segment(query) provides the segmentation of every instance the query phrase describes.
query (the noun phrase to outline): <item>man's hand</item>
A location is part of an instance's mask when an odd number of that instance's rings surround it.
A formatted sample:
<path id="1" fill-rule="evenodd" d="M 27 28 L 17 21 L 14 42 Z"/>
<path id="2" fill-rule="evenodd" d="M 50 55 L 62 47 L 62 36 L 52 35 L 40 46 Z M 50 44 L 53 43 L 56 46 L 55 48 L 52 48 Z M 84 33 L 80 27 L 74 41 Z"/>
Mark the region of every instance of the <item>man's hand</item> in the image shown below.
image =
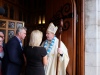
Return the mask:
<path id="1" fill-rule="evenodd" d="M 60 49 L 62 48 L 58 48 L 58 52 L 59 54 L 63 54 L 62 50 Z"/>

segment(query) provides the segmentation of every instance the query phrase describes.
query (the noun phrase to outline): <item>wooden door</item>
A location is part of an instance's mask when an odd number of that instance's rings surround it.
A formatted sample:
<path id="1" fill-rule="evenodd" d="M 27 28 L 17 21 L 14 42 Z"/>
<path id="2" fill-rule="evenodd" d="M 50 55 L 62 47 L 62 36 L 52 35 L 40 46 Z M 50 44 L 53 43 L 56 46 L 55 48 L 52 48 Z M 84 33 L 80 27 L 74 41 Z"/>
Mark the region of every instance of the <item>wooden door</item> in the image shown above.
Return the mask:
<path id="1" fill-rule="evenodd" d="M 48 26 L 49 22 L 53 21 L 52 22 L 56 25 L 59 26 L 60 19 L 63 19 L 64 23 L 62 35 L 62 40 L 68 49 L 68 51 L 70 59 L 66 72 L 67 72 L 67 75 L 76 75 L 76 6 L 74 1 L 72 0 L 47 0 L 46 3 L 46 26 Z"/>

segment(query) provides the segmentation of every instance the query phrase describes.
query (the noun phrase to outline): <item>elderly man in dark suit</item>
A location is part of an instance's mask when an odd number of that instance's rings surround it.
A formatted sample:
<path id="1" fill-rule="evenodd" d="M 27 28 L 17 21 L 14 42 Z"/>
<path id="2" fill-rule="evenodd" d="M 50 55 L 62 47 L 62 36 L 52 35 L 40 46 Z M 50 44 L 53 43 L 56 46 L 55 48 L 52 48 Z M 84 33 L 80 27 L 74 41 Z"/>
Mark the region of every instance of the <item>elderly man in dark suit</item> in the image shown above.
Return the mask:
<path id="1" fill-rule="evenodd" d="M 13 37 L 7 42 L 6 47 L 6 51 L 4 57 L 5 60 L 6 58 L 6 64 L 7 64 L 6 68 L 5 75 L 20 75 L 22 67 L 22 66 L 24 63 L 23 51 L 22 46 L 22 42 L 21 41 L 25 38 L 26 34 L 26 28 L 24 27 L 19 27 L 16 31 L 16 36 Z"/>

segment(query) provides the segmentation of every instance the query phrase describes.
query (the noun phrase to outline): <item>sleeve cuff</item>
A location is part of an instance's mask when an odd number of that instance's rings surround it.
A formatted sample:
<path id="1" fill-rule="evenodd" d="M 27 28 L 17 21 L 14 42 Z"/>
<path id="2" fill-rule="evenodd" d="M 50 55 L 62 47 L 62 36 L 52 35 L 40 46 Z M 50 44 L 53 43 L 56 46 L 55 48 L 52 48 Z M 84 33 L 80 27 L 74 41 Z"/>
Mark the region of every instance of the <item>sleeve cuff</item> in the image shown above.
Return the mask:
<path id="1" fill-rule="evenodd" d="M 60 54 L 60 56 L 63 56 L 63 54 Z"/>

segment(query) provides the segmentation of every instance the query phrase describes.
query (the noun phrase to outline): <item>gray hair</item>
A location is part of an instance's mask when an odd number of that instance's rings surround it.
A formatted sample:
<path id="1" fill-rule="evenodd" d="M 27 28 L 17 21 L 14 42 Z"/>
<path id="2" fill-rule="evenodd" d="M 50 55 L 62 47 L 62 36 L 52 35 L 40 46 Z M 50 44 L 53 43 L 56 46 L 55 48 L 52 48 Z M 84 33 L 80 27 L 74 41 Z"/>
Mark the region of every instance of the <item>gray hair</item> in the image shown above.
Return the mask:
<path id="1" fill-rule="evenodd" d="M 20 30 L 24 30 L 27 31 L 26 27 L 21 27 L 23 26 L 19 27 L 18 27 L 16 31 L 16 35 L 17 34 L 20 32 L 22 31 Z"/>

